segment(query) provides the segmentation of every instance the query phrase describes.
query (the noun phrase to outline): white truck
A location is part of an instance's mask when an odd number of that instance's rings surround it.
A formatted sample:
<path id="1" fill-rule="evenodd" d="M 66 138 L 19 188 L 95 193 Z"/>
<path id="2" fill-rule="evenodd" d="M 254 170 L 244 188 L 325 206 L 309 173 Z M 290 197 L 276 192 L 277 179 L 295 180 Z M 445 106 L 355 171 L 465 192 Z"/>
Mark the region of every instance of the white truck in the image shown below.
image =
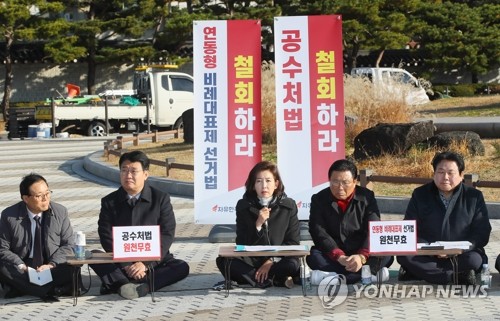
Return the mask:
<path id="1" fill-rule="evenodd" d="M 133 90 L 109 90 L 98 95 L 86 96 L 55 100 L 54 107 L 48 102 L 43 106 L 37 106 L 35 112 L 36 123 L 52 121 L 52 107 L 54 111 L 54 120 L 57 132 L 75 132 L 90 136 L 104 136 L 106 132 L 105 122 L 106 116 L 106 104 L 107 110 L 108 128 L 110 132 L 136 132 L 146 130 L 149 116 L 150 129 L 161 128 L 177 129 L 183 126 L 182 115 L 186 110 L 193 108 L 194 97 L 193 90 L 193 77 L 184 73 L 170 71 L 171 66 L 160 65 L 151 67 L 137 68 L 134 77 Z M 150 97 L 148 105 L 147 97 Z"/>
<path id="2" fill-rule="evenodd" d="M 352 76 L 357 76 L 366 77 L 372 81 L 375 86 L 375 88 L 382 98 L 387 93 L 392 93 L 398 95 L 403 95 L 407 104 L 412 105 L 424 104 L 429 102 L 430 100 L 425 90 L 417 79 L 407 71 L 400 68 L 384 67 L 378 68 L 363 67 L 359 68 L 354 68 L 350 71 Z"/>

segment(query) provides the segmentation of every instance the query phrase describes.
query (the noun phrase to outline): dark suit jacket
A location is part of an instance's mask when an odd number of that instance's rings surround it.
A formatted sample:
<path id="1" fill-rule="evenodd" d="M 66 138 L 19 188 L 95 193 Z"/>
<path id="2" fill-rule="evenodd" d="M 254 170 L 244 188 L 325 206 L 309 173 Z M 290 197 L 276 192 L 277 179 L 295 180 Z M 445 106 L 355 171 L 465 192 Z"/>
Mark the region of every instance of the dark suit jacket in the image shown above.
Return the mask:
<path id="1" fill-rule="evenodd" d="M 121 187 L 116 191 L 109 194 L 101 200 L 101 209 L 98 222 L 98 231 L 102 247 L 107 252 L 113 252 L 112 231 L 112 226 L 133 226 L 156 225 L 160 225 L 161 245 L 161 261 L 165 262 L 174 257 L 169 251 L 174 239 L 176 224 L 175 218 L 169 194 L 152 187 L 146 182 L 139 199 L 133 209 L 127 204 L 128 196 L 126 191 Z M 157 261 L 153 266 L 158 265 Z"/>
<path id="2" fill-rule="evenodd" d="M 473 244 L 473 248 L 484 254 L 483 248 L 487 245 L 490 236 L 491 228 L 489 220 L 487 208 L 481 191 L 461 183 L 455 190 L 447 210 L 440 198 L 438 189 L 433 181 L 415 189 L 408 205 L 406 212 L 405 219 L 412 220 L 416 220 L 418 241 L 423 243 L 439 241 L 469 241 Z"/>

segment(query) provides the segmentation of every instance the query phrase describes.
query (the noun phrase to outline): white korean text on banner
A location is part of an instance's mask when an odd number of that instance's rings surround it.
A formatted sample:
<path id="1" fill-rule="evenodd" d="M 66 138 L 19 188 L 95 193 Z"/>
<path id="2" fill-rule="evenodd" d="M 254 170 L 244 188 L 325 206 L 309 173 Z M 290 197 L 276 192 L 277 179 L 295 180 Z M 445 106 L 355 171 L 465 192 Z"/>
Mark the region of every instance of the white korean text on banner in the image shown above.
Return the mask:
<path id="1" fill-rule="evenodd" d="M 345 158 L 345 144 L 343 80 L 342 21 L 339 15 L 320 16 L 277 17 L 274 24 L 275 32 L 276 117 L 277 125 L 277 154 L 278 164 L 287 195 L 296 200 L 299 211 L 299 219 L 305 220 L 309 219 L 309 211 L 311 195 L 328 186 L 328 170 L 333 161 Z"/>
<path id="2" fill-rule="evenodd" d="M 195 21 L 193 31 L 195 95 L 194 118 L 194 170 L 195 222 L 205 224 L 235 224 L 235 204 L 243 195 L 245 181 L 252 167 L 261 160 L 261 91 L 260 87 L 261 63 L 261 26 L 259 20 L 232 21 Z"/>

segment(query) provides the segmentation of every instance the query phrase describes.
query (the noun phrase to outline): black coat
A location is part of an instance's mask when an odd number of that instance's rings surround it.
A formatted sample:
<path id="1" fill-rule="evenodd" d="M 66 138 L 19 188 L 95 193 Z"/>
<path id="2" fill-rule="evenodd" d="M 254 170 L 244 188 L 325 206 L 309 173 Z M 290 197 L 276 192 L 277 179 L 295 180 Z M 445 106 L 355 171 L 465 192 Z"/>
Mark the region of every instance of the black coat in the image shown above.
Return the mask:
<path id="1" fill-rule="evenodd" d="M 256 197 L 249 197 L 245 195 L 243 198 L 238 201 L 236 208 L 236 245 L 300 245 L 300 227 L 298 217 L 298 210 L 294 200 L 285 196 L 273 201 L 268 205 L 271 210 L 269 218 L 267 222 L 267 227 L 263 226 L 261 230 L 257 232 L 256 223 L 259 211 L 262 207 Z M 257 268 L 261 266 L 268 258 L 266 257 L 244 257 L 240 259 Z"/>
<path id="2" fill-rule="evenodd" d="M 439 241 L 470 241 L 475 249 L 477 249 L 484 253 L 483 249 L 488 243 L 491 230 L 487 208 L 481 191 L 462 183 L 455 189 L 447 211 L 440 197 L 438 189 L 433 181 L 415 189 L 408 205 L 406 212 L 405 219 L 410 220 L 416 220 L 418 241 L 423 243 Z"/>
<path id="3" fill-rule="evenodd" d="M 300 245 L 300 231 L 297 206 L 294 200 L 285 196 L 270 204 L 269 207 L 271 210 L 270 216 L 267 222 L 267 231 L 265 226 L 258 232 L 255 225 L 260 209 L 263 207 L 259 203 L 257 198 L 245 197 L 239 200 L 236 207 L 236 245 Z"/>
<path id="4" fill-rule="evenodd" d="M 309 231 L 315 246 L 322 252 L 328 253 L 335 249 L 341 249 L 347 255 L 352 255 L 358 253 L 359 249 L 368 249 L 368 235 L 369 221 L 380 221 L 380 214 L 376 200 L 373 192 L 363 187 L 356 186 L 353 197 L 344 214 L 339 208 L 329 186 L 312 196 L 309 221 Z"/>
<path id="5" fill-rule="evenodd" d="M 102 247 L 107 252 L 112 252 L 112 226 L 133 226 L 156 225 L 160 225 L 161 247 L 161 261 L 167 261 L 173 257 L 169 250 L 174 240 L 176 224 L 176 222 L 169 194 L 152 187 L 146 182 L 139 199 L 132 209 L 128 204 L 128 193 L 121 187 L 116 191 L 109 194 L 101 200 L 101 210 L 98 223 L 98 231 Z"/>

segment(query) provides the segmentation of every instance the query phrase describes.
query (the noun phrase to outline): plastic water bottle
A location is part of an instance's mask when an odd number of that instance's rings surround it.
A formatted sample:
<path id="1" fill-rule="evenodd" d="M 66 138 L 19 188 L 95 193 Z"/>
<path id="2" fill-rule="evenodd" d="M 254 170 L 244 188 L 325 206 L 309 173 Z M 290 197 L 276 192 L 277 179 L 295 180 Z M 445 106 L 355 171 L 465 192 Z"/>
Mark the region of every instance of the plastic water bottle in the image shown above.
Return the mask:
<path id="1" fill-rule="evenodd" d="M 75 258 L 78 260 L 84 260 L 85 258 L 85 252 L 86 240 L 85 235 L 82 231 L 78 231 L 75 235 Z"/>
<path id="2" fill-rule="evenodd" d="M 366 286 L 371 284 L 372 283 L 372 279 L 371 270 L 369 265 L 363 265 L 361 271 L 361 283 Z"/>
<path id="3" fill-rule="evenodd" d="M 312 289 L 311 280 L 311 271 L 307 265 L 303 265 L 305 266 L 301 266 L 300 274 L 301 278 L 301 280 L 305 286 L 306 291 L 310 291 Z"/>
<path id="4" fill-rule="evenodd" d="M 490 286 L 490 282 L 491 278 L 490 273 L 488 266 L 488 264 L 483 264 L 482 267 L 481 276 L 480 274 L 481 281 L 481 285 L 486 289 L 488 289 Z"/>

